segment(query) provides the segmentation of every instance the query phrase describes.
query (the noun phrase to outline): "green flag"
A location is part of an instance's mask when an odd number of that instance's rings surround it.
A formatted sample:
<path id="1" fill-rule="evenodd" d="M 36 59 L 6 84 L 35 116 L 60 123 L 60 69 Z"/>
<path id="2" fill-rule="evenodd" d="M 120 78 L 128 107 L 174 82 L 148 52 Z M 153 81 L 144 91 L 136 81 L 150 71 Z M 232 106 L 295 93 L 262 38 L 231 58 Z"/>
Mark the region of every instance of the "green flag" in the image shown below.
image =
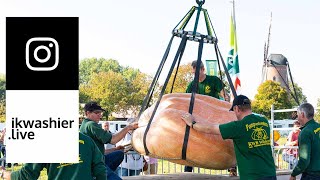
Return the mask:
<path id="1" fill-rule="evenodd" d="M 217 69 L 218 64 L 217 60 L 206 60 L 206 67 L 207 73 L 205 74 L 209 75 L 214 76 L 212 75 L 217 76 L 218 74 L 218 69 L 217 71 L 218 67 Z"/>
<path id="2" fill-rule="evenodd" d="M 238 95 L 241 86 L 240 77 L 239 79 L 240 71 L 239 66 L 238 51 L 237 44 L 236 27 L 234 15 L 234 8 L 231 14 L 230 31 L 230 46 L 231 48 L 228 54 L 227 63 L 227 68 L 229 73 L 232 78 L 233 84 Z"/>

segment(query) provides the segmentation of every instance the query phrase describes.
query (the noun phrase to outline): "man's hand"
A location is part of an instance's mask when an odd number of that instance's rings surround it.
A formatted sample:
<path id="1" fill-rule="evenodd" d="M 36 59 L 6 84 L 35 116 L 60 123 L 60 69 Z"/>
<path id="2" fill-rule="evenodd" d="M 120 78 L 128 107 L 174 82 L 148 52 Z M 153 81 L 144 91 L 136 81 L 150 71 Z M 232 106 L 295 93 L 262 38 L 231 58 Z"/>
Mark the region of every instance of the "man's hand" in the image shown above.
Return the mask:
<path id="1" fill-rule="evenodd" d="M 296 180 L 296 177 L 291 176 L 289 180 Z"/>
<path id="2" fill-rule="evenodd" d="M 191 126 L 192 124 L 192 120 L 193 122 L 194 118 L 191 114 L 187 113 L 186 113 L 181 116 L 182 120 L 184 120 L 188 126 Z"/>
<path id="3" fill-rule="evenodd" d="M 2 179 L 9 180 L 11 179 L 11 172 L 10 171 L 6 171 L 4 167 L 2 166 L 0 167 L 1 171 L 0 169 L 1 172 L 0 173 L 1 175 L 0 176 Z"/>
<path id="4" fill-rule="evenodd" d="M 116 147 L 116 150 L 124 150 L 124 146 L 120 145 Z"/>
<path id="5" fill-rule="evenodd" d="M 138 128 L 138 122 L 133 122 L 132 124 L 131 122 L 128 126 L 129 130 L 133 130 Z"/>

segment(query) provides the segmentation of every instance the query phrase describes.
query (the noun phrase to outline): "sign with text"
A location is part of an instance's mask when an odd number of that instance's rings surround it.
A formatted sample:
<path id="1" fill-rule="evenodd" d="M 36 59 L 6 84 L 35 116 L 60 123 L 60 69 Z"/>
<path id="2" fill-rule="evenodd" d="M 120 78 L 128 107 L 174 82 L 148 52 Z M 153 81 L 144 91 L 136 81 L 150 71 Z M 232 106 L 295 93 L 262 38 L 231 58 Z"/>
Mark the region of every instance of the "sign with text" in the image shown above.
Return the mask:
<path id="1" fill-rule="evenodd" d="M 79 62 L 78 47 L 79 42 L 78 17 L 6 17 L 6 133 L 6 157 L 7 162 L 18 163 L 77 163 L 79 156 L 78 130 L 79 120 L 79 92 L 78 88 L 79 76 Z"/>

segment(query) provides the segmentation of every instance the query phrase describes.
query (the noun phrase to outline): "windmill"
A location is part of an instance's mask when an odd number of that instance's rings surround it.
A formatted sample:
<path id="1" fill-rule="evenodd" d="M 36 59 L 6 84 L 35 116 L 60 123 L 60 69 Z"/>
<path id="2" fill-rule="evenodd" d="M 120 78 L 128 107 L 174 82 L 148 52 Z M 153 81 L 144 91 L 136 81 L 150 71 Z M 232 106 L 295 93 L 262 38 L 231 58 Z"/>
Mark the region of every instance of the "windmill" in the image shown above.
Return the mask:
<path id="1" fill-rule="evenodd" d="M 261 83 L 266 82 L 264 81 L 270 80 L 275 81 L 280 83 L 280 85 L 286 89 L 288 93 L 290 93 L 292 97 L 293 97 L 297 104 L 300 104 L 297 94 L 290 68 L 289 63 L 287 59 L 284 55 L 280 54 L 270 54 L 269 56 L 270 38 L 271 34 L 272 16 L 272 12 L 271 15 L 269 29 L 267 43 L 265 43 L 264 50 L 264 58 L 262 70 L 262 79 Z M 289 83 L 289 77 L 290 79 L 290 83 L 292 84 L 293 92 L 290 88 Z"/>

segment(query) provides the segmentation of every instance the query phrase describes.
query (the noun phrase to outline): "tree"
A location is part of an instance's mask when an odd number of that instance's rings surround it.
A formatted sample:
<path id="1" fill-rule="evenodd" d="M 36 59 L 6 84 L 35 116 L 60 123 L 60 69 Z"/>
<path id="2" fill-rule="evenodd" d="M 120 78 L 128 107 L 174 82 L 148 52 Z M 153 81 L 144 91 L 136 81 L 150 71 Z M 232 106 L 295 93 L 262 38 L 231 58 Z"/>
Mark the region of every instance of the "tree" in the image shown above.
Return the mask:
<path id="1" fill-rule="evenodd" d="M 81 69 L 80 73 L 80 77 L 83 77 L 83 81 L 80 85 L 80 103 L 85 103 L 92 100 L 97 101 L 101 106 L 107 110 L 109 115 L 113 112 L 117 113 L 124 116 L 128 114 L 128 111 L 132 111 L 134 115 L 137 114 L 143 102 L 143 100 L 148 90 L 149 85 L 151 82 L 151 78 L 147 74 L 140 72 L 140 70 L 129 67 L 124 67 L 120 66 L 118 62 L 115 60 L 98 59 L 100 60 L 94 58 L 88 59 L 82 61 L 80 65 Z M 85 67 L 91 65 L 95 67 Z"/>
<path id="2" fill-rule="evenodd" d="M 270 111 L 271 105 L 273 104 L 275 109 L 285 109 L 292 108 L 291 102 L 290 102 L 288 94 L 285 88 L 281 87 L 280 83 L 272 81 L 267 81 L 263 83 L 258 87 L 258 93 L 256 94 L 254 99 L 252 103 L 252 108 L 253 112 L 261 114 L 265 116 L 270 119 L 271 118 Z M 290 117 L 287 114 L 283 113 L 276 113 L 275 115 L 275 119 L 281 119 Z"/>
<path id="3" fill-rule="evenodd" d="M 320 109 L 316 109 L 319 108 L 320 108 L 320 98 L 318 98 L 317 105 L 317 107 L 315 107 L 315 112 L 316 110 L 315 114 L 314 119 L 320 123 Z"/>
<path id="4" fill-rule="evenodd" d="M 88 84 L 84 84 L 80 85 L 80 90 L 88 100 L 97 101 L 101 106 L 107 110 L 109 114 L 115 111 L 115 112 L 120 110 L 121 104 L 124 104 L 126 100 L 127 88 L 127 84 L 125 80 L 121 74 L 111 71 L 107 71 L 109 72 L 102 72 L 94 74 L 92 74 L 91 78 Z"/>
<path id="5" fill-rule="evenodd" d="M 291 94 L 290 95 L 290 101 L 293 107 L 294 106 L 299 106 L 301 103 L 306 102 L 307 102 L 307 98 L 303 93 L 303 91 L 301 87 L 299 87 L 297 83 L 294 83 L 295 88 L 297 93 L 297 97 L 299 101 L 300 104 L 297 104 L 297 103 Z M 292 94 L 294 94 L 294 90 L 292 84 L 290 84 L 290 89 Z"/>
<path id="6" fill-rule="evenodd" d="M 100 59 L 94 58 L 88 58 L 81 61 L 79 67 L 79 78 L 80 84 L 88 83 L 88 82 L 91 78 L 92 74 L 102 72 L 106 72 L 111 71 L 116 72 L 120 72 L 122 71 L 122 67 L 120 65 L 118 61 L 111 59 L 105 60 L 107 59 L 101 58 Z"/>
<path id="7" fill-rule="evenodd" d="M 182 65 L 179 66 L 179 67 L 177 75 L 174 84 L 172 93 L 182 93 L 186 92 L 187 85 L 193 80 L 194 76 L 193 76 L 191 63 L 188 64 Z M 165 91 L 166 94 L 171 92 L 171 89 L 173 82 L 174 77 L 176 73 L 176 67 L 170 77 L 167 87 Z"/>
<path id="8" fill-rule="evenodd" d="M 0 75 L 0 122 L 5 122 L 6 108 L 6 102 L 5 98 L 6 82 L 5 77 L 4 75 Z"/>

